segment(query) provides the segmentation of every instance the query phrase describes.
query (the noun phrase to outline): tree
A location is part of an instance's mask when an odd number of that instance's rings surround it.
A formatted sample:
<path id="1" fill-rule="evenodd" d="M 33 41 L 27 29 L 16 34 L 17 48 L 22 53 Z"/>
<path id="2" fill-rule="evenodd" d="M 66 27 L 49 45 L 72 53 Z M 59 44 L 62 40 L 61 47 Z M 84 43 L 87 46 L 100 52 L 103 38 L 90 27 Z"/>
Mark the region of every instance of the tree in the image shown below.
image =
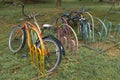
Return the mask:
<path id="1" fill-rule="evenodd" d="M 62 0 L 57 0 L 56 2 L 56 6 L 58 7 L 62 6 L 61 5 Z"/>

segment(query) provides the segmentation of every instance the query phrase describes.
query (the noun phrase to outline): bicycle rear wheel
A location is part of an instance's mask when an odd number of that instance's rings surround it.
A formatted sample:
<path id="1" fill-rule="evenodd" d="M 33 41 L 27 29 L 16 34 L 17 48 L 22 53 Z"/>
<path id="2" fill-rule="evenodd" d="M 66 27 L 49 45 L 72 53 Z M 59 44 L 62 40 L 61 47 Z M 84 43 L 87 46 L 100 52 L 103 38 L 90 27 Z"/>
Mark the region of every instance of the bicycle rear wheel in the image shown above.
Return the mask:
<path id="1" fill-rule="evenodd" d="M 22 49 L 24 47 L 26 39 L 26 34 L 25 30 L 20 27 L 22 26 L 17 26 L 15 27 L 14 27 L 10 34 L 8 44 L 8 46 L 11 52 L 16 53 L 19 51 L 21 50 L 19 49 Z"/>
<path id="2" fill-rule="evenodd" d="M 48 36 L 49 37 L 44 37 L 43 40 L 45 48 L 45 53 L 46 51 L 45 58 L 45 66 L 46 72 L 51 72 L 55 70 L 59 65 L 61 61 L 62 53 L 61 55 L 62 52 L 59 44 L 60 44 L 57 40 L 56 38 Z M 40 47 L 40 45 L 38 42 L 37 47 Z"/>

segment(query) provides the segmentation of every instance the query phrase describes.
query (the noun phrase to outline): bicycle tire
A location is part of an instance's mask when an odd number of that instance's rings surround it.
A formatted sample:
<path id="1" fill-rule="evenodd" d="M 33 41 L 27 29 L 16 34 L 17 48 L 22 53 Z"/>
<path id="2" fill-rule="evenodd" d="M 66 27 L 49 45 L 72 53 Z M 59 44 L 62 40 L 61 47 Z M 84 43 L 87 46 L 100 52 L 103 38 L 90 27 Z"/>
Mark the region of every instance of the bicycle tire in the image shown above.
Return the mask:
<path id="1" fill-rule="evenodd" d="M 19 25 L 13 28 L 9 36 L 9 40 L 8 40 L 8 47 L 11 52 L 16 53 L 19 52 L 25 46 L 25 42 L 26 42 L 26 33 L 24 29 L 21 28 L 21 26 Z M 19 44 L 19 42 L 21 43 Z M 18 44 L 18 47 L 17 44 Z M 13 39 L 12 38 L 13 38 Z M 13 40 L 13 41 L 12 41 Z M 16 48 L 15 48 L 16 47 Z"/>
<path id="2" fill-rule="evenodd" d="M 48 52 L 49 54 L 45 55 L 45 68 L 47 73 L 52 72 L 57 69 L 56 69 L 59 65 L 61 61 L 61 58 L 62 58 L 62 50 L 61 50 L 62 48 L 61 48 L 61 45 L 58 40 L 55 37 L 52 36 L 48 36 L 43 38 L 43 43 L 44 43 L 45 49 L 47 51 L 48 48 L 51 52 Z M 53 63 L 54 62 L 53 59 L 50 59 L 51 57 L 54 57 L 52 54 L 56 54 L 55 58 L 56 58 L 56 62 L 55 63 Z M 40 47 L 40 45 L 38 41 L 36 45 L 37 47 Z M 51 51 L 51 49 L 50 48 L 54 49 L 54 47 L 55 47 L 55 51 Z M 51 44 L 48 44 L 48 43 L 51 43 Z M 53 47 L 53 45 L 55 46 Z M 51 53 L 53 53 L 51 54 Z"/>

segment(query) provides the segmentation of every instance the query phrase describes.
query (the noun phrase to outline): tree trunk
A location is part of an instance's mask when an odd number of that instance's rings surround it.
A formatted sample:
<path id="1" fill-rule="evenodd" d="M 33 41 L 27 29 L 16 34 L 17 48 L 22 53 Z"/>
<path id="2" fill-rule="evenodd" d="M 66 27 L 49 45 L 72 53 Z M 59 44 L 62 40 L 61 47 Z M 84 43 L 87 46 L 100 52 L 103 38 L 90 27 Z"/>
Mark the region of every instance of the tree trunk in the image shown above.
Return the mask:
<path id="1" fill-rule="evenodd" d="M 99 2 L 103 2 L 103 0 L 99 0 Z"/>
<path id="2" fill-rule="evenodd" d="M 56 6 L 59 7 L 61 6 L 61 1 L 63 0 L 57 0 L 56 2 Z"/>

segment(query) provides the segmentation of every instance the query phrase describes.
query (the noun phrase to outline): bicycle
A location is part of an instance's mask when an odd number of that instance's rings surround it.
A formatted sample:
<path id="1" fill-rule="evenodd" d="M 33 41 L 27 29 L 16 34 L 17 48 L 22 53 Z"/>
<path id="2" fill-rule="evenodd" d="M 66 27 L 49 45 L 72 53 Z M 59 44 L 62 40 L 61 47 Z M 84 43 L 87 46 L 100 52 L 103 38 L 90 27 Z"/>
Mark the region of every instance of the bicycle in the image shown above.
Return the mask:
<path id="1" fill-rule="evenodd" d="M 49 35 L 44 37 L 42 36 L 42 32 L 37 22 L 36 17 L 40 16 L 44 16 L 39 14 L 38 15 L 34 15 L 33 13 L 29 15 L 26 15 L 24 11 L 24 5 L 22 5 L 22 12 L 25 17 L 26 17 L 22 26 L 20 25 L 17 26 L 13 28 L 11 32 L 9 37 L 8 46 L 11 52 L 12 51 L 13 53 L 17 53 L 18 52 L 24 48 L 26 41 L 26 37 L 27 39 L 27 43 L 30 50 L 30 55 L 31 61 L 35 66 L 39 68 L 39 66 L 41 71 L 42 69 L 42 73 L 48 72 L 46 73 L 54 71 L 59 65 L 61 61 L 62 54 L 64 54 L 64 49 L 60 41 L 54 37 L 55 36 Z M 43 25 L 44 29 L 45 28 L 53 27 L 51 25 Z M 29 21 L 33 19 L 34 20 L 34 24 L 31 22 Z M 52 60 L 57 60 L 55 61 Z M 46 68 L 46 72 L 45 70 Z"/>
<path id="2" fill-rule="evenodd" d="M 78 26 L 78 30 L 77 28 L 78 32 L 77 33 L 81 35 L 83 40 L 83 43 L 86 44 L 88 40 L 88 37 L 90 37 L 90 41 L 92 41 L 93 40 L 94 42 L 94 23 L 93 18 L 91 14 L 86 10 L 85 9 L 81 9 L 78 11 L 73 11 L 66 13 L 63 14 L 63 17 L 65 17 L 67 22 L 70 26 L 74 28 L 76 26 Z M 91 23 L 89 22 L 88 21 L 87 17 L 84 16 L 85 12 L 89 17 L 90 15 L 90 18 L 92 22 Z"/>

